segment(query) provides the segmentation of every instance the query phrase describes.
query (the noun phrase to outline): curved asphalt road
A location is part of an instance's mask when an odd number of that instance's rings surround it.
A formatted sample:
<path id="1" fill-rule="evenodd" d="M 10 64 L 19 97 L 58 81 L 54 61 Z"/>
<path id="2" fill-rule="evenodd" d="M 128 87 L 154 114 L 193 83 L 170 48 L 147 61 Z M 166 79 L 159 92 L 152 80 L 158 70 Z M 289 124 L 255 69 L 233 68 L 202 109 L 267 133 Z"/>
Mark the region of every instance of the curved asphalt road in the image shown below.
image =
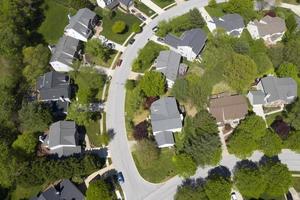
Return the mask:
<path id="1" fill-rule="evenodd" d="M 141 177 L 134 163 L 128 143 L 126 134 L 125 123 L 125 112 L 124 108 L 125 102 L 125 84 L 131 70 L 131 65 L 138 53 L 138 50 L 144 47 L 150 37 L 153 35 L 152 28 L 156 26 L 159 21 L 163 20 L 167 20 L 175 16 L 181 15 L 187 12 L 194 7 L 202 7 L 208 4 L 208 0 L 190 0 L 174 7 L 161 14 L 143 28 L 143 32 L 135 36 L 136 40 L 134 44 L 127 47 L 122 56 L 123 62 L 121 66 L 116 69 L 110 85 L 108 99 L 106 104 L 106 108 L 107 118 L 106 116 L 107 130 L 112 129 L 115 133 L 114 137 L 110 143 L 109 148 L 113 164 L 117 170 L 122 172 L 126 182 L 122 184 L 122 188 L 125 194 L 127 200 L 171 200 L 176 192 L 177 186 L 181 184 L 182 180 L 177 176 L 162 184 L 153 184 L 146 181 Z M 290 169 L 295 170 L 300 168 L 300 156 L 296 154 L 286 151 L 280 157 L 284 163 L 289 164 Z M 238 159 L 232 155 L 224 155 L 220 164 L 225 166 L 232 170 Z M 195 176 L 196 177 L 205 177 L 208 171 L 211 167 L 199 168 Z M 250 158 L 256 162 L 263 155 L 257 152 Z"/>

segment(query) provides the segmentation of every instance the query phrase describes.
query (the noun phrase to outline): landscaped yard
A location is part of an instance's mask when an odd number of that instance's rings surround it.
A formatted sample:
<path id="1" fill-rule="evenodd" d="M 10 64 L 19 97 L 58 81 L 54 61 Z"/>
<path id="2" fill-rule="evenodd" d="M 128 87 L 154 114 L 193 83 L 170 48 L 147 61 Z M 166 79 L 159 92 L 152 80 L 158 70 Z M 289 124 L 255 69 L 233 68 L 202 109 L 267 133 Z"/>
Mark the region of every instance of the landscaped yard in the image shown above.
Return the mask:
<path id="1" fill-rule="evenodd" d="M 155 12 L 140 1 L 139 0 L 135 0 L 134 3 L 135 8 L 136 8 L 145 14 L 150 17 L 151 16 L 154 14 L 155 14 Z"/>
<path id="2" fill-rule="evenodd" d="M 86 127 L 86 132 L 89 138 L 91 144 L 98 147 L 103 145 L 102 144 L 100 134 L 100 121 L 98 120 L 94 120 L 96 121 L 91 121 L 88 125 L 84 126 Z"/>
<path id="3" fill-rule="evenodd" d="M 114 59 L 118 52 L 116 50 L 112 50 L 112 54 L 111 52 L 110 57 L 107 62 L 105 62 L 101 59 L 100 58 L 98 59 L 97 57 L 93 57 L 87 54 L 86 53 L 87 58 L 89 58 L 91 63 L 104 67 L 110 68 L 111 65 Z"/>
<path id="4" fill-rule="evenodd" d="M 32 197 L 36 196 L 43 188 L 45 186 L 41 185 L 38 185 L 40 186 L 35 186 L 27 188 L 21 187 L 22 186 L 17 186 L 15 190 L 11 193 L 11 200 L 29 199 Z"/>
<path id="5" fill-rule="evenodd" d="M 156 183 L 162 182 L 167 180 L 177 174 L 172 161 L 172 158 L 174 154 L 174 150 L 172 149 L 166 149 L 168 148 L 161 150 L 161 152 L 158 160 L 153 161 L 150 165 L 145 168 L 143 168 L 136 158 L 135 153 L 134 151 L 132 154 L 139 172 L 144 179 L 151 182 Z"/>
<path id="6" fill-rule="evenodd" d="M 213 7 L 207 6 L 205 8 L 207 12 L 208 12 L 211 17 L 220 17 L 226 14 L 225 13 L 223 10 L 223 5 L 224 7 L 225 3 L 220 3 Z"/>
<path id="7" fill-rule="evenodd" d="M 151 0 L 160 7 L 163 8 L 175 2 L 174 0 Z"/>
<path id="8" fill-rule="evenodd" d="M 98 15 L 102 17 L 103 29 L 102 33 L 100 34 L 111 40 L 120 44 L 122 44 L 128 37 L 132 32 L 132 25 L 136 23 L 138 24 L 142 23 L 141 22 L 138 18 L 133 15 L 129 14 L 126 14 L 118 10 L 114 11 L 116 13 L 115 14 L 110 20 L 109 16 L 101 14 L 103 13 L 103 9 L 99 8 L 98 7 L 95 11 Z M 127 24 L 126 29 L 122 34 L 113 33 L 112 31 L 112 27 L 116 21 L 123 21 Z"/>
<path id="9" fill-rule="evenodd" d="M 45 0 L 45 18 L 38 30 L 39 33 L 42 34 L 46 42 L 50 44 L 55 44 L 58 40 L 63 34 L 65 26 L 68 24 L 68 14 L 75 14 L 76 10 L 68 8 L 60 4 L 53 0 Z"/>

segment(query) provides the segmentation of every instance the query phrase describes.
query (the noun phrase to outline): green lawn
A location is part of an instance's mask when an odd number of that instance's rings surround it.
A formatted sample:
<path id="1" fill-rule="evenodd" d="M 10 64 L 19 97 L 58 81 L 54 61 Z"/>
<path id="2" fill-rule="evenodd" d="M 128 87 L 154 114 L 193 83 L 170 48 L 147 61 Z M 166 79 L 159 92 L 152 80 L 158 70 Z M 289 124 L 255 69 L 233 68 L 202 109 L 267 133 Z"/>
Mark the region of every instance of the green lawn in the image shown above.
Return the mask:
<path id="1" fill-rule="evenodd" d="M 102 146 L 102 144 L 100 134 L 100 121 L 99 120 L 93 121 L 92 121 L 84 127 L 86 127 L 86 132 L 89 138 L 91 144 L 98 147 Z"/>
<path id="2" fill-rule="evenodd" d="M 219 3 L 221 4 L 217 4 L 215 7 L 211 7 L 207 6 L 205 8 L 207 12 L 208 12 L 211 17 L 220 17 L 226 14 L 225 13 L 223 10 L 223 7 L 224 3 Z"/>
<path id="3" fill-rule="evenodd" d="M 175 2 L 174 0 L 151 0 L 160 7 L 163 8 Z"/>
<path id="4" fill-rule="evenodd" d="M 103 67 L 110 68 L 111 65 L 114 59 L 118 52 L 116 50 L 112 50 L 112 54 L 111 52 L 110 57 L 107 62 L 105 62 L 101 59 L 99 57 L 95 57 L 87 54 L 86 56 L 87 56 L 90 62 L 96 65 L 102 66 Z"/>
<path id="5" fill-rule="evenodd" d="M 135 7 L 142 12 L 148 16 L 153 16 L 151 15 L 155 14 L 155 12 L 140 1 L 139 0 L 135 0 L 134 3 Z"/>
<path id="6" fill-rule="evenodd" d="M 278 7 L 277 6 L 274 10 L 278 16 L 282 17 L 282 18 L 286 19 L 291 15 L 295 15 L 295 13 L 289 9 Z"/>
<path id="7" fill-rule="evenodd" d="M 269 127 L 274 121 L 275 121 L 276 117 L 281 115 L 281 113 L 279 112 L 277 113 L 276 113 L 269 115 L 266 116 L 266 120 Z"/>
<path id="8" fill-rule="evenodd" d="M 103 35 L 110 40 L 111 40 L 120 44 L 122 44 L 129 36 L 132 32 L 132 25 L 135 23 L 140 24 L 141 22 L 138 18 L 133 15 L 129 14 L 126 14 L 118 10 L 115 11 L 115 15 L 110 20 L 109 16 L 105 15 L 102 14 L 103 9 L 99 8 L 98 7 L 95 11 L 98 15 L 102 17 L 103 26 L 103 30 L 101 33 L 101 35 Z M 123 21 L 126 23 L 127 27 L 124 33 L 120 34 L 114 33 L 112 31 L 112 27 L 115 22 L 120 20 Z"/>
<path id="9" fill-rule="evenodd" d="M 300 177 L 293 177 L 293 186 L 297 192 L 300 192 Z"/>
<path id="10" fill-rule="evenodd" d="M 154 161 L 151 165 L 146 168 L 143 168 L 136 158 L 135 153 L 135 152 L 132 153 L 138 170 L 140 174 L 144 179 L 153 183 L 159 183 L 165 181 L 169 179 L 177 174 L 173 164 L 172 162 L 172 158 L 174 154 L 174 150 L 172 149 L 164 149 L 162 150 L 158 160 Z"/>
<path id="11" fill-rule="evenodd" d="M 39 33 L 42 34 L 46 42 L 50 44 L 55 44 L 58 40 L 63 34 L 65 26 L 68 24 L 68 16 L 67 18 L 68 13 L 74 14 L 76 12 L 74 9 L 70 9 L 58 3 L 53 0 L 45 0 L 45 18 L 38 30 Z"/>
<path id="12" fill-rule="evenodd" d="M 43 185 L 35 186 L 27 188 L 22 187 L 17 185 L 15 190 L 11 193 L 11 200 L 29 199 L 32 197 L 36 196 L 43 188 L 44 187 Z"/>

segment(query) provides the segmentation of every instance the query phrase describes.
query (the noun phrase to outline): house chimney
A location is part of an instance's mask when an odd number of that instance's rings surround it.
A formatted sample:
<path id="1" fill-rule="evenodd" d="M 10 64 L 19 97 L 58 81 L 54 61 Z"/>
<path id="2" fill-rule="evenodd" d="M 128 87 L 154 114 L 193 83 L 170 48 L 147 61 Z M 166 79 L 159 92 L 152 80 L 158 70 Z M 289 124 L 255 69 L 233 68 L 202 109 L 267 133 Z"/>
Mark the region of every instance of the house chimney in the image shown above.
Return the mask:
<path id="1" fill-rule="evenodd" d="M 59 97 L 59 99 L 63 102 L 65 102 L 65 99 L 63 97 L 64 96 Z"/>

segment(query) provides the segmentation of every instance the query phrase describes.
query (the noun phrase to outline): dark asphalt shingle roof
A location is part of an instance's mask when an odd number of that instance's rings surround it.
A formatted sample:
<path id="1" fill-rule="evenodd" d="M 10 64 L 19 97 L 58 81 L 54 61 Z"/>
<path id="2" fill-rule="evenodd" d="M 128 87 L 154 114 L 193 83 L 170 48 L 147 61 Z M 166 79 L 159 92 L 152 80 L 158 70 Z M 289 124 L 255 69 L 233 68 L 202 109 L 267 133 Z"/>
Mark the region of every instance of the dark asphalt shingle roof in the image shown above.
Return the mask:
<path id="1" fill-rule="evenodd" d="M 238 14 L 227 14 L 219 18 L 213 18 L 213 20 L 217 28 L 221 28 L 229 32 L 233 31 L 237 29 L 244 28 L 245 26 L 243 18 Z M 233 32 L 230 34 L 234 35 L 237 35 L 238 32 Z"/>
<path id="2" fill-rule="evenodd" d="M 154 132 L 164 131 L 172 129 L 182 128 L 182 123 L 180 114 L 177 106 L 176 99 L 173 97 L 162 97 L 162 98 L 158 100 L 153 103 L 152 104 L 150 108 L 151 114 L 151 121 L 153 133 Z"/>
<path id="3" fill-rule="evenodd" d="M 157 59 L 156 60 L 156 69 L 161 72 L 165 75 L 167 79 L 174 81 L 177 79 L 179 67 L 180 65 L 181 55 L 173 51 L 166 50 L 168 51 L 161 51 Z"/>
<path id="4" fill-rule="evenodd" d="M 42 76 L 39 77 L 37 81 L 36 87 L 39 92 L 40 96 L 40 100 L 48 100 L 59 99 L 60 97 L 69 98 L 70 98 L 71 94 L 71 89 L 68 76 L 62 73 L 61 73 L 53 71 L 46 73 Z"/>
<path id="5" fill-rule="evenodd" d="M 73 62 L 73 59 L 76 57 L 80 41 L 77 39 L 67 36 L 63 35 L 59 40 L 52 52 L 52 56 L 51 57 L 50 62 L 54 62 L 57 61 L 69 66 L 71 66 Z"/>
<path id="6" fill-rule="evenodd" d="M 82 193 L 70 180 L 66 179 L 65 179 L 55 186 L 51 186 L 50 188 L 43 192 L 37 197 L 34 197 L 30 199 L 32 200 L 83 200 L 85 199 L 83 194 Z"/>
<path id="7" fill-rule="evenodd" d="M 254 105 L 259 104 L 264 104 L 265 102 L 265 95 L 263 91 L 259 90 L 257 91 L 249 91 L 249 92 L 252 96 L 252 101 Z"/>
<path id="8" fill-rule="evenodd" d="M 156 133 L 154 137 L 155 137 L 156 142 L 159 147 L 163 145 L 170 144 L 175 144 L 174 139 L 173 133 L 170 131 L 166 131 L 162 132 Z"/>
<path id="9" fill-rule="evenodd" d="M 66 27 L 65 29 L 73 29 L 77 32 L 79 33 L 87 39 L 91 36 L 92 32 L 93 24 L 93 20 L 95 19 L 96 15 L 94 12 L 87 8 L 81 8 L 83 9 L 79 9 L 77 13 L 73 16 L 70 18 L 69 23 Z"/>
<path id="10" fill-rule="evenodd" d="M 207 36 L 205 32 L 201 29 L 197 28 L 198 29 L 193 29 L 186 31 L 182 34 L 180 38 L 178 38 L 170 34 L 168 34 L 165 38 L 165 43 L 175 48 L 176 48 L 179 46 L 187 46 L 191 47 L 194 53 L 198 55 L 200 53 L 204 46 L 207 39 Z"/>

